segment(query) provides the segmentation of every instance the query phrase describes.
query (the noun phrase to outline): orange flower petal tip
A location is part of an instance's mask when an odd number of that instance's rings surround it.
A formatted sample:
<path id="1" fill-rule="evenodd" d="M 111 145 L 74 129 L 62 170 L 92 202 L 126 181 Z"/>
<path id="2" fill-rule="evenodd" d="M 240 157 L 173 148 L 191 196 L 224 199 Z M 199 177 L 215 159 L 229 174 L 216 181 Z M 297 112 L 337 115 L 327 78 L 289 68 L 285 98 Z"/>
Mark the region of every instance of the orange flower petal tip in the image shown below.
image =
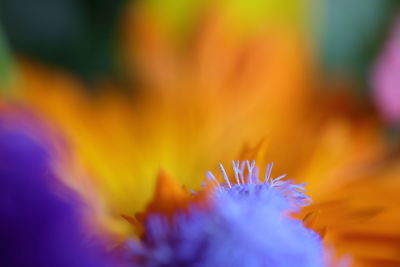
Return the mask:
<path id="1" fill-rule="evenodd" d="M 165 171 L 161 170 L 158 174 L 154 197 L 147 207 L 147 213 L 154 212 L 162 213 L 168 215 L 174 213 L 178 208 L 184 209 L 187 205 L 190 200 L 190 193 L 186 192 L 184 188 L 178 185 Z"/>

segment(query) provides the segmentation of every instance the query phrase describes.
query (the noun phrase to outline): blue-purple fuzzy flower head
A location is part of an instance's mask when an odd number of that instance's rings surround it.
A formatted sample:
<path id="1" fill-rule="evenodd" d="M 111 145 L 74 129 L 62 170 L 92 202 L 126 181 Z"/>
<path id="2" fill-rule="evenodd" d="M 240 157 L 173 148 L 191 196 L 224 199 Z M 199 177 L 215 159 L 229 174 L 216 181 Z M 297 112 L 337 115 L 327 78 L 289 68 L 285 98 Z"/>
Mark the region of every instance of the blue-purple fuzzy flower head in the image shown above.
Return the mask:
<path id="1" fill-rule="evenodd" d="M 221 183 L 210 173 L 206 174 L 210 181 L 216 185 L 211 194 L 211 207 L 205 208 L 198 204 L 192 204 L 186 212 L 177 212 L 173 218 L 168 218 L 161 214 L 153 214 L 147 217 L 145 224 L 145 234 L 141 241 L 134 241 L 129 244 L 133 254 L 134 266 L 242 266 L 256 267 L 261 266 L 302 266 L 306 267 L 323 266 L 321 238 L 310 229 L 305 228 L 301 221 L 288 217 L 288 213 L 292 212 L 309 203 L 310 199 L 304 195 L 303 185 L 295 185 L 288 181 L 283 180 L 284 176 L 274 179 L 270 178 L 272 165 L 268 165 L 265 179 L 259 181 L 257 168 L 254 162 L 233 162 L 233 178 L 229 178 L 222 165 L 220 165 L 225 182 Z"/>

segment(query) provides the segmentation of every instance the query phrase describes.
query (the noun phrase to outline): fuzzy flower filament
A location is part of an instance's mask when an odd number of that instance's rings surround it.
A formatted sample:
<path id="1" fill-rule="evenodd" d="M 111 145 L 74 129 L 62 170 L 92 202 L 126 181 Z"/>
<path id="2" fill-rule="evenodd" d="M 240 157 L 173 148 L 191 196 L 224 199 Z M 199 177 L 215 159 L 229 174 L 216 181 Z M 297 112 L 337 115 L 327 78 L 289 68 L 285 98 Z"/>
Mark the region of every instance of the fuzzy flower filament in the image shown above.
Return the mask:
<path id="1" fill-rule="evenodd" d="M 235 161 L 233 165 L 234 180 L 230 178 L 221 164 L 220 168 L 225 182 L 221 183 L 211 172 L 206 173 L 208 180 L 214 184 L 215 188 L 209 192 L 212 206 L 206 209 L 197 203 L 192 203 L 186 211 L 177 211 L 171 219 L 160 213 L 150 214 L 145 221 L 145 233 L 141 241 L 133 241 L 129 244 L 134 260 L 133 266 L 248 266 L 252 267 L 265 266 L 302 266 L 306 267 L 323 266 L 321 238 L 310 229 L 305 228 L 301 221 L 291 218 L 286 214 L 294 211 L 310 202 L 310 198 L 304 195 L 304 184 L 296 185 L 283 179 L 284 175 L 274 179 L 270 177 L 273 164 L 268 165 L 264 181 L 259 181 L 258 170 L 254 162 L 245 161 L 241 162 Z"/>

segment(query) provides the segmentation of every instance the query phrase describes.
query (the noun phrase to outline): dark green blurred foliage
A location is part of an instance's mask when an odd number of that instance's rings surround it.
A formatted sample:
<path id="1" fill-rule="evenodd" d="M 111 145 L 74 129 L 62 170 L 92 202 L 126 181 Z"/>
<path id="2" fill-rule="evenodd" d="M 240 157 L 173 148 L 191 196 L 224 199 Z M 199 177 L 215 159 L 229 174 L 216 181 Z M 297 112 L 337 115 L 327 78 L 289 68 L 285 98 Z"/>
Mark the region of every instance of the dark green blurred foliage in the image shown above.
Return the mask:
<path id="1" fill-rule="evenodd" d="M 319 7 L 318 18 L 316 23 L 320 54 L 321 59 L 327 70 L 332 74 L 358 77 L 364 83 L 368 81 L 368 72 L 372 63 L 383 43 L 390 29 L 390 26 L 396 13 L 398 13 L 400 4 L 400 0 L 317 0 Z"/>
<path id="2" fill-rule="evenodd" d="M 120 13 L 126 1 L 121 0 L 5 0 L 0 0 L 0 20 L 12 51 L 49 64 L 65 68 L 80 76 L 87 81 L 92 81 L 102 76 L 115 74 L 117 59 L 117 46 Z"/>
<path id="3" fill-rule="evenodd" d="M 9 48 L 3 34 L 1 27 L 0 28 L 0 88 L 6 87 L 9 81 L 11 80 L 13 65 L 12 57 L 10 53 Z"/>

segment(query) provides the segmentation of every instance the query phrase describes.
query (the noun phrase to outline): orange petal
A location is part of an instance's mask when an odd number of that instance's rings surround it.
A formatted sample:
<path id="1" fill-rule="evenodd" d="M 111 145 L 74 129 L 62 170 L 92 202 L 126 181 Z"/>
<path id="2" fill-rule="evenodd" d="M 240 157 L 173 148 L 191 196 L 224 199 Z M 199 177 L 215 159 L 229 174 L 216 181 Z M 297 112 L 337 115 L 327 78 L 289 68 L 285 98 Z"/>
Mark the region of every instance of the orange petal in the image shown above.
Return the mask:
<path id="1" fill-rule="evenodd" d="M 187 205 L 190 199 L 190 195 L 180 186 L 164 171 L 160 171 L 158 175 L 155 191 L 154 197 L 147 207 L 146 213 L 155 212 L 162 213 L 167 215 L 171 215 L 173 213 L 178 209 L 184 209 Z"/>

